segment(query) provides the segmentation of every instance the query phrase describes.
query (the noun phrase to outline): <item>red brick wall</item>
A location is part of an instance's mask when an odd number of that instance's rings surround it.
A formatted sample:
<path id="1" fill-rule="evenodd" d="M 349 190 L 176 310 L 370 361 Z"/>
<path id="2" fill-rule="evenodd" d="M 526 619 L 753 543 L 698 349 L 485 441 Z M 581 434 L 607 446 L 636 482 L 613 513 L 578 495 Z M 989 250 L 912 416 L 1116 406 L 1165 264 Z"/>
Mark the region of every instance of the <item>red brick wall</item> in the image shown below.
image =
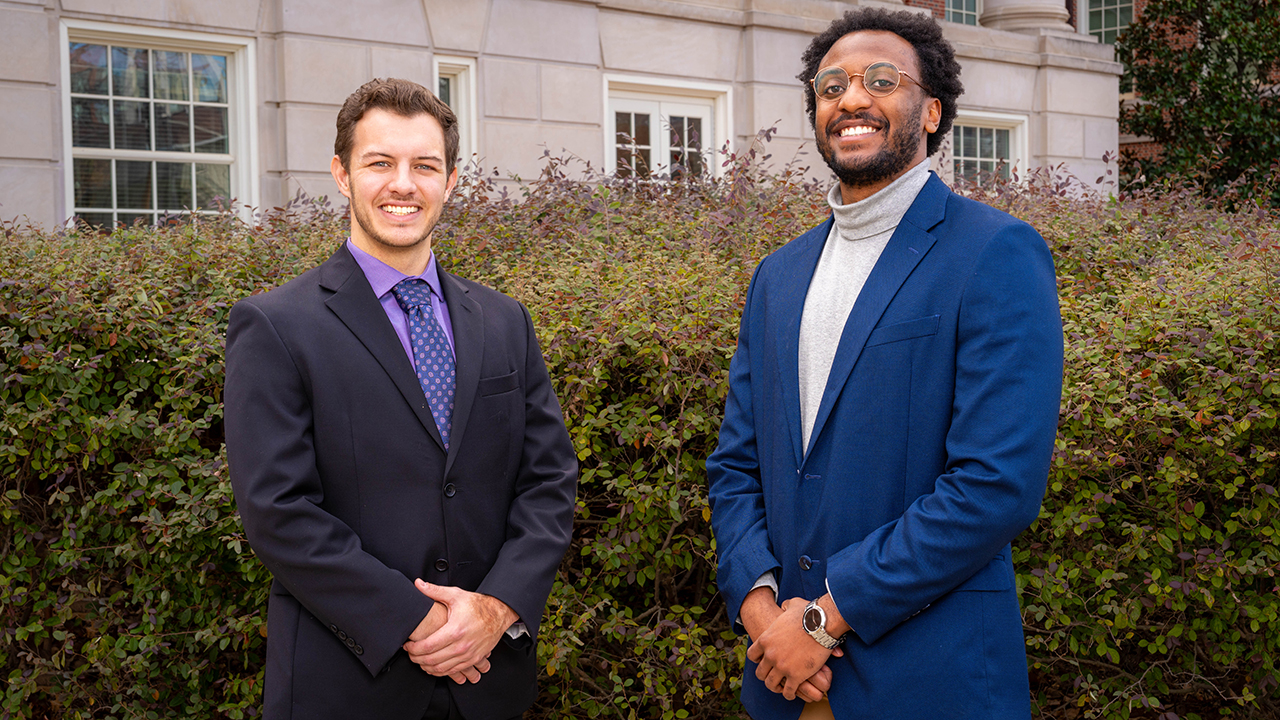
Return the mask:
<path id="1" fill-rule="evenodd" d="M 908 6 L 915 7 L 926 8 L 930 10 L 934 17 L 940 20 L 945 19 L 945 0 L 904 0 L 904 4 Z"/>

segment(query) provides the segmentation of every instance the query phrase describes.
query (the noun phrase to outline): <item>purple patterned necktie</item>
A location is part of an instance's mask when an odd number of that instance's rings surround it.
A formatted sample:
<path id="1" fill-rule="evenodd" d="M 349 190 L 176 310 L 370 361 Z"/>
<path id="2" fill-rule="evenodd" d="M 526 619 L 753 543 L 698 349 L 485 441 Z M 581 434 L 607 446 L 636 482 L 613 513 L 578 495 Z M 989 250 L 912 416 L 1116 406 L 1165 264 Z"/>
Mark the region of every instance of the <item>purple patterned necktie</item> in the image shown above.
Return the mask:
<path id="1" fill-rule="evenodd" d="M 407 278 L 393 287 L 392 291 L 407 317 L 416 373 L 427 400 L 444 445 L 448 450 L 455 391 L 455 361 L 445 333 L 436 317 L 431 305 L 431 288 L 425 281 L 418 278 Z"/>

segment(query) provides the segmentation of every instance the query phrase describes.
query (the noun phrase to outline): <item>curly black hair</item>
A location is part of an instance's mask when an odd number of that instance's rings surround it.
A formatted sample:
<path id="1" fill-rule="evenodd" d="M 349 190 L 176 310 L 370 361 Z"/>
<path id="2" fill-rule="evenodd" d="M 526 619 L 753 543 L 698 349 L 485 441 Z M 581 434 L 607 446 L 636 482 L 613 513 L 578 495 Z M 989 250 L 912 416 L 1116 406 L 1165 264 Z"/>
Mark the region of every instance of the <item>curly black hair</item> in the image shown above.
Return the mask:
<path id="1" fill-rule="evenodd" d="M 957 114 L 957 99 L 964 91 L 960 79 L 961 65 L 955 60 L 953 47 L 943 36 L 940 26 L 930 15 L 906 11 L 889 11 L 879 8 L 868 7 L 852 10 L 833 22 L 823 33 L 815 37 L 802 56 L 805 68 L 797 77 L 804 86 L 806 107 L 811 124 L 816 128 L 816 97 L 810 81 L 818 72 L 821 61 L 836 42 L 849 33 L 872 30 L 888 31 L 897 34 L 913 46 L 920 66 L 921 82 L 930 94 L 941 102 L 941 119 L 937 130 L 927 136 L 927 154 L 931 156 L 939 149 Z"/>

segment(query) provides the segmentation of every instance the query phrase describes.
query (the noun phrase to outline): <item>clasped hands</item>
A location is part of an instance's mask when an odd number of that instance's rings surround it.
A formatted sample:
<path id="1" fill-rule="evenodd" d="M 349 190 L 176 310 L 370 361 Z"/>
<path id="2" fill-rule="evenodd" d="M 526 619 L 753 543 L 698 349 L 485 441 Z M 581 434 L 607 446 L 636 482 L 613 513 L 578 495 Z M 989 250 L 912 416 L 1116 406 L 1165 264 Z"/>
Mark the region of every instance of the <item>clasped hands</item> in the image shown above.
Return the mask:
<path id="1" fill-rule="evenodd" d="M 772 589 L 761 587 L 752 591 L 744 602 L 740 614 L 741 622 L 753 641 L 748 650 L 746 657 L 757 664 L 756 675 L 771 691 L 780 693 L 788 700 L 799 698 L 806 702 L 817 702 L 826 697 L 831 685 L 832 673 L 826 662 L 830 656 L 843 656 L 842 648 L 826 649 L 805 632 L 802 626 L 802 616 L 808 603 L 804 598 L 791 598 L 777 606 Z M 834 603 L 824 603 L 833 609 Z M 829 617 L 839 612 L 828 612 Z M 828 632 L 832 629 L 829 619 Z"/>
<path id="2" fill-rule="evenodd" d="M 449 586 L 436 585 L 417 579 L 414 587 L 436 602 L 402 647 L 413 662 L 432 675 L 449 677 L 459 684 L 478 682 L 482 674 L 490 669 L 489 656 L 504 632 L 519 618 L 503 601 L 494 597 Z"/>

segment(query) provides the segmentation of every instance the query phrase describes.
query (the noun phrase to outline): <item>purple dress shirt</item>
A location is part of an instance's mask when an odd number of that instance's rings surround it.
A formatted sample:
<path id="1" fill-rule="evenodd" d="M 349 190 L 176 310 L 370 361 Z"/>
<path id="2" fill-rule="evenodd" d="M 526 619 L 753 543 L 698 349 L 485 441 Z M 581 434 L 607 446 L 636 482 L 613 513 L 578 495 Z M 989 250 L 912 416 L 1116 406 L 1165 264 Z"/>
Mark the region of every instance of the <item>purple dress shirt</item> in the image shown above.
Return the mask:
<path id="1" fill-rule="evenodd" d="M 412 364 L 413 355 L 406 315 L 392 292 L 392 288 L 404 279 L 411 277 L 390 266 L 362 250 L 348 238 L 347 247 L 368 280 Z M 456 353 L 449 311 L 443 299 L 437 263 L 433 252 L 424 271 L 419 278 L 427 282 L 431 290 L 431 306 L 437 320 L 443 329 L 456 361 Z"/>

